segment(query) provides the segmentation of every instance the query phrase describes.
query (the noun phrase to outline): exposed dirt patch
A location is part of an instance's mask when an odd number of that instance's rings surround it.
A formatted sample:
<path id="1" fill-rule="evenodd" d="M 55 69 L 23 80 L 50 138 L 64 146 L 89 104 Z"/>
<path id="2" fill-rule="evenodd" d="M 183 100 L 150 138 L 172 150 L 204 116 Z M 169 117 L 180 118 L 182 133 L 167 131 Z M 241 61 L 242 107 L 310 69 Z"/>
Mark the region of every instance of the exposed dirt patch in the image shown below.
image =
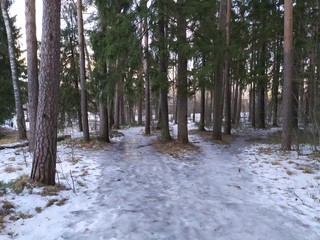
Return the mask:
<path id="1" fill-rule="evenodd" d="M 17 131 L 6 128 L 0 128 L 0 144 L 8 144 L 12 143 L 17 142 L 18 138 L 18 133 Z"/>
<path id="2" fill-rule="evenodd" d="M 157 140 L 152 143 L 152 146 L 160 152 L 163 153 L 168 154 L 176 158 L 180 157 L 188 153 L 190 153 L 197 152 L 200 148 L 197 146 L 191 143 L 185 144 L 181 144 L 174 140 L 168 141 L 163 141 Z"/>
<path id="3" fill-rule="evenodd" d="M 229 135 L 223 134 L 222 136 L 222 140 L 213 140 L 212 137 L 212 131 L 206 131 L 192 130 L 188 132 L 191 134 L 198 135 L 200 136 L 207 141 L 211 141 L 216 144 L 228 145 L 232 143 L 238 136 L 236 135 Z"/>

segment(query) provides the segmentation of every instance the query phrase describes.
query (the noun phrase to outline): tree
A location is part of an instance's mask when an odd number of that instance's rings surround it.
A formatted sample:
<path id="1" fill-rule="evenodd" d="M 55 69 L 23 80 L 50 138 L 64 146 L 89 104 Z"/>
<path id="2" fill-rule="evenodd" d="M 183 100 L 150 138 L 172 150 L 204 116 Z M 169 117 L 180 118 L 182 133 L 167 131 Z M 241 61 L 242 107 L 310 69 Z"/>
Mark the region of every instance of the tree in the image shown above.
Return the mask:
<path id="1" fill-rule="evenodd" d="M 165 34 L 165 15 L 164 4 L 160 2 L 158 11 L 159 11 L 158 27 L 159 37 L 159 56 L 160 78 L 160 89 L 161 123 L 161 138 L 163 141 L 167 141 L 171 139 L 169 128 L 168 113 L 168 90 L 169 86 L 167 74 L 168 64 L 167 42 L 166 40 L 167 36 Z"/>
<path id="2" fill-rule="evenodd" d="M 225 119 L 224 130 L 226 134 L 230 135 L 231 133 L 231 86 L 230 81 L 231 83 L 230 76 L 230 55 L 229 50 L 230 52 L 231 30 L 231 14 L 232 4 L 231 0 L 227 0 L 226 5 L 226 28 L 226 47 L 228 48 L 225 55 L 224 77 L 225 92 L 224 103 L 224 113 Z"/>
<path id="3" fill-rule="evenodd" d="M 3 20 L 2 15 L 0 15 L 0 67 L 1 65 L 0 72 L 0 124 L 4 123 L 5 120 L 12 118 L 14 113 L 15 107 L 15 103 L 13 94 L 13 90 L 11 78 L 10 67 L 10 62 L 8 54 L 7 39 L 5 28 Z"/>
<path id="4" fill-rule="evenodd" d="M 292 102 L 292 87 L 293 65 L 293 8 L 293 4 L 292 0 L 285 0 L 284 3 L 284 78 L 283 101 L 283 116 L 282 125 L 283 129 L 282 131 L 281 146 L 283 150 L 291 150 L 292 126 L 293 122 L 292 119 L 293 115 Z"/>
<path id="5" fill-rule="evenodd" d="M 142 43 L 143 49 L 143 67 L 145 86 L 145 134 L 150 134 L 151 130 L 150 131 L 151 117 L 151 112 L 150 93 L 150 89 L 149 68 L 149 40 L 148 42 L 149 37 L 148 30 L 148 20 L 146 12 L 147 12 L 147 0 L 141 0 L 141 6 L 144 10 L 145 11 L 143 19 L 143 45 Z"/>
<path id="6" fill-rule="evenodd" d="M 9 56 L 10 60 L 11 76 L 13 85 L 15 102 L 15 107 L 17 118 L 17 123 L 19 138 L 22 139 L 27 139 L 25 121 L 23 107 L 21 94 L 20 85 L 18 77 L 18 69 L 15 51 L 14 38 L 10 21 L 10 18 L 8 12 L 8 1 L 6 0 L 0 0 L 2 14 L 5 25 L 7 37 L 8 45 Z"/>
<path id="7" fill-rule="evenodd" d="M 48 185 L 54 185 L 55 183 L 57 144 L 57 126 L 58 104 L 58 98 L 60 69 L 60 13 L 61 1 L 43 0 L 43 17 L 41 53 L 41 59 L 39 79 L 39 96 L 36 129 L 36 137 L 31 175 L 31 179 Z"/>
<path id="8" fill-rule="evenodd" d="M 187 42 L 186 35 L 187 21 L 186 23 L 185 9 L 184 9 L 186 1 L 184 0 L 178 0 L 177 3 L 178 7 L 177 20 L 177 41 L 179 42 L 178 51 L 178 67 L 177 90 L 177 95 L 178 109 L 177 113 L 178 127 L 178 132 L 177 141 L 181 143 L 189 143 L 188 136 L 187 120 L 188 102 L 188 96 L 187 73 L 187 65 L 186 48 Z"/>
<path id="9" fill-rule="evenodd" d="M 86 142 L 90 140 L 89 132 L 88 115 L 87 96 L 86 83 L 85 62 L 85 51 L 84 42 L 83 23 L 82 8 L 83 8 L 82 4 L 82 0 L 77 0 L 77 14 L 78 20 L 77 18 L 78 28 L 79 50 L 79 56 L 80 74 L 81 96 L 81 106 L 82 122 L 83 134 L 83 138 Z"/>
<path id="10" fill-rule="evenodd" d="M 28 103 L 29 125 L 29 151 L 33 151 L 34 146 L 35 136 L 36 118 L 37 112 L 39 84 L 38 81 L 38 70 L 37 49 L 36 26 L 35 13 L 36 9 L 35 8 L 35 0 L 25 0 L 25 9 L 26 25 L 25 23 L 26 31 L 27 58 L 28 83 Z"/>
<path id="11" fill-rule="evenodd" d="M 223 95 L 223 75 L 225 55 L 224 54 L 224 49 L 218 51 L 218 60 L 215 78 L 214 79 L 214 97 L 213 120 L 213 140 L 221 140 L 222 138 L 221 130 L 222 124 L 222 117 Z M 221 0 L 220 5 L 220 18 L 219 22 L 220 42 L 222 48 L 225 48 L 226 30 L 226 22 L 227 4 L 226 0 Z"/>

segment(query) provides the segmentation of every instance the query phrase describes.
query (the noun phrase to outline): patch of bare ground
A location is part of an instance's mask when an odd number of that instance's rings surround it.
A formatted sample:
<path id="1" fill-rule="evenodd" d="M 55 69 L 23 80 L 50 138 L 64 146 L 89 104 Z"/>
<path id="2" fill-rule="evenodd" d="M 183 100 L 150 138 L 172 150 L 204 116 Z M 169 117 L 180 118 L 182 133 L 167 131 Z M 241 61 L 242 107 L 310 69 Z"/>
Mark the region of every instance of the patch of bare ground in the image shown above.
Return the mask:
<path id="1" fill-rule="evenodd" d="M 197 135 L 201 137 L 207 141 L 210 141 L 216 144 L 228 145 L 232 143 L 238 136 L 236 135 L 231 135 L 223 134 L 222 136 L 222 140 L 213 140 L 212 137 L 212 131 L 204 131 L 194 130 L 190 130 L 189 133 L 192 134 Z"/>
<path id="2" fill-rule="evenodd" d="M 73 148 L 73 147 L 78 148 L 83 148 L 87 150 L 99 150 L 104 149 L 109 146 L 112 145 L 112 142 L 107 142 L 103 141 L 100 137 L 92 135 L 90 141 L 88 142 L 84 141 L 83 138 L 79 137 L 79 138 L 66 139 L 64 142 L 68 147 Z M 116 131 L 112 131 L 110 138 L 115 137 L 120 137 L 124 135 L 120 132 Z"/>
<path id="3" fill-rule="evenodd" d="M 152 143 L 152 146 L 158 151 L 165 154 L 168 154 L 175 158 L 179 158 L 188 153 L 193 153 L 198 151 L 199 149 L 199 147 L 191 143 L 184 144 L 178 143 L 178 142 L 174 140 L 166 141 L 157 140 Z"/>
<path id="4" fill-rule="evenodd" d="M 17 131 L 6 128 L 0 128 L 0 145 L 3 144 L 10 144 L 18 141 L 18 133 Z"/>

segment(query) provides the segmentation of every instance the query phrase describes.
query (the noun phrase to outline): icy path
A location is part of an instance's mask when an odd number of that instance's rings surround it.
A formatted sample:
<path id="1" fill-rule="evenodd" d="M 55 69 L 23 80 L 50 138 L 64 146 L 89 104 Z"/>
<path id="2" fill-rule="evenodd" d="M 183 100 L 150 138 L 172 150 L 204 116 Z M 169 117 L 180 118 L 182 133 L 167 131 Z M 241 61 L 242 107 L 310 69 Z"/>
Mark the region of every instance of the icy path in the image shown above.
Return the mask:
<path id="1" fill-rule="evenodd" d="M 246 166 L 237 156 L 238 151 L 246 144 L 242 139 L 238 139 L 231 147 L 217 145 L 201 140 L 196 136 L 190 136 L 190 140 L 201 147 L 201 152 L 183 159 L 176 159 L 157 152 L 149 145 L 153 137 L 145 137 L 134 128 L 125 131 L 125 136 L 123 140 L 114 144 L 104 155 L 100 160 L 102 171 L 97 189 L 98 193 L 95 205 L 86 210 L 74 212 L 74 216 L 62 235 L 60 239 L 113 239 L 142 240 L 157 239 L 194 240 L 198 239 L 239 240 L 319 240 L 320 227 L 314 222 L 306 223 L 295 210 L 285 205 L 272 201 L 266 193 L 259 191 L 259 187 L 252 182 L 254 175 L 246 171 Z"/>

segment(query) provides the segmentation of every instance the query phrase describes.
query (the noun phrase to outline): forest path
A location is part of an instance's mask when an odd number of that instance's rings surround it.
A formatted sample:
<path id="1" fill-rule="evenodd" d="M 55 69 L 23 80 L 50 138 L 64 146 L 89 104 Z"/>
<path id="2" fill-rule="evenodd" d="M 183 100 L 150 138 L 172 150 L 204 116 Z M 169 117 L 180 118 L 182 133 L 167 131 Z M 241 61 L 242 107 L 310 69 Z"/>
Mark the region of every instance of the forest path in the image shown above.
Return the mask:
<path id="1" fill-rule="evenodd" d="M 120 142 L 114 143 L 100 160 L 102 170 L 98 185 L 96 203 L 87 210 L 74 212 L 74 216 L 61 239 L 126 239 L 130 240 L 159 239 L 170 239 L 193 240 L 197 239 L 250 240 L 262 239 L 269 240 L 286 240 L 319 239 L 319 230 L 302 222 L 293 210 L 269 200 L 265 192 L 261 192 L 259 186 L 255 185 L 252 180 L 255 176 L 246 170 L 246 165 L 237 155 L 248 143 L 244 137 L 239 137 L 230 145 L 222 145 L 214 144 L 195 135 L 190 135 L 190 141 L 200 146 L 201 151 L 179 159 L 157 152 L 150 144 L 155 136 L 147 137 L 142 134 L 142 128 L 131 128 L 123 131 L 125 136 Z"/>

